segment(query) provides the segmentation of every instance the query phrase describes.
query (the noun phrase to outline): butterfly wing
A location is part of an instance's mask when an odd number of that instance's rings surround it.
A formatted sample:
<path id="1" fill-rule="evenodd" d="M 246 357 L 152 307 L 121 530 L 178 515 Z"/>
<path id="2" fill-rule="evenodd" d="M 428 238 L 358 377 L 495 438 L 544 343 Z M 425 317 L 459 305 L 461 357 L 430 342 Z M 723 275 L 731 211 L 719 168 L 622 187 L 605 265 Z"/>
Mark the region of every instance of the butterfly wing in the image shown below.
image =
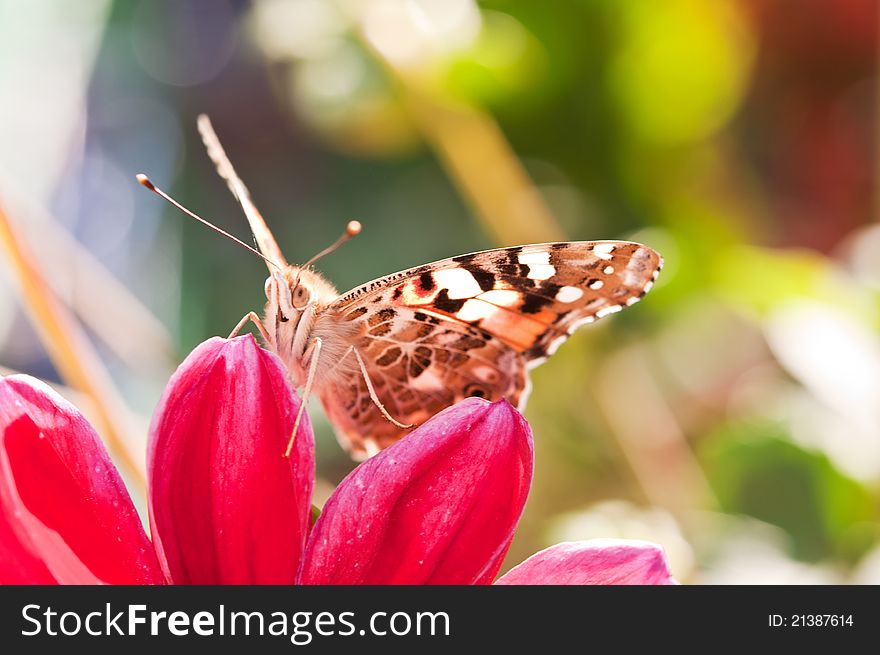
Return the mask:
<path id="1" fill-rule="evenodd" d="M 461 322 L 402 306 L 360 313 L 356 306 L 349 315 L 358 328 L 353 343 L 360 353 L 377 396 L 389 414 L 402 423 L 418 425 L 439 411 L 469 396 L 480 396 L 492 400 L 507 398 L 516 406 L 524 394 L 527 379 L 523 357 L 487 332 Z M 322 403 L 342 445 L 356 457 L 368 456 L 390 445 L 408 431 L 387 420 L 371 398 L 360 367 L 347 366 L 318 392 Z"/>
<path id="2" fill-rule="evenodd" d="M 609 241 L 538 244 L 478 252 L 436 262 L 374 280 L 340 297 L 326 312 L 330 319 L 345 322 L 361 355 L 380 402 L 399 422 L 417 424 L 465 397 L 478 395 L 493 401 L 504 397 L 519 407 L 524 403 L 528 384 L 527 370 L 547 358 L 576 328 L 635 303 L 650 289 L 663 263 L 656 251 L 637 243 Z M 401 438 L 407 431 L 386 420 L 372 401 L 360 368 L 348 367 L 320 392 L 322 402 L 341 440 L 357 457 L 373 453 Z"/>

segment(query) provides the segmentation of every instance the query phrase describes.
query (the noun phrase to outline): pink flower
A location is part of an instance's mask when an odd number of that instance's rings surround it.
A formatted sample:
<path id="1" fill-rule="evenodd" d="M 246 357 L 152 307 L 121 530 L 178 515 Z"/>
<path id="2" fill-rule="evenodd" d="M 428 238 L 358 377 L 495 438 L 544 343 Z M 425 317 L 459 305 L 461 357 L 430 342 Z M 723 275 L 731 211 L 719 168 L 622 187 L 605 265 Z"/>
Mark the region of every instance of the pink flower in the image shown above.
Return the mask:
<path id="1" fill-rule="evenodd" d="M 533 462 L 532 433 L 522 416 L 505 401 L 491 403 L 474 397 L 443 411 L 401 441 L 358 466 L 337 488 L 309 533 L 309 523 L 314 473 L 314 441 L 308 420 L 302 422 L 291 458 L 282 458 L 299 400 L 289 387 L 279 360 L 248 337 L 210 339 L 194 350 L 171 379 L 152 421 L 148 456 L 150 522 L 155 542 L 150 544 L 118 476 L 95 433 L 79 413 L 43 384 L 24 375 L 0 379 L 0 582 L 224 583 L 383 584 L 488 584 L 495 578 L 513 537 L 531 485 Z M 531 557 L 497 581 L 503 584 L 668 583 L 671 579 L 660 547 L 638 542 L 587 542 L 557 545 Z"/>
<path id="2" fill-rule="evenodd" d="M 647 541 L 596 539 L 588 541 L 559 543 L 537 553 L 512 569 L 499 579 L 495 584 L 508 585 L 661 585 L 674 584 L 662 548 Z"/>
<path id="3" fill-rule="evenodd" d="M 531 432 L 523 417 L 505 401 L 494 403 L 472 397 L 439 413 L 408 436 L 357 467 L 335 490 L 314 527 L 307 546 L 299 581 L 306 584 L 477 584 L 491 582 L 500 567 L 524 507 L 532 479 L 533 455 Z"/>
<path id="4" fill-rule="evenodd" d="M 309 526 L 314 475 L 314 440 L 307 416 L 301 421 L 290 458 L 281 457 L 291 434 L 300 399 L 292 392 L 279 359 L 262 348 L 249 335 L 232 339 L 211 338 L 196 348 L 173 375 L 153 417 L 148 452 L 150 522 L 160 563 L 168 578 L 176 583 L 213 584 L 293 583 Z"/>
<path id="5" fill-rule="evenodd" d="M 526 420 L 508 403 L 469 398 L 435 416 L 405 438 L 360 465 L 336 488 L 311 532 L 298 581 L 304 584 L 487 584 L 493 580 L 510 545 L 531 485 L 533 462 L 532 434 Z M 496 581 L 501 584 L 667 584 L 672 580 L 661 548 L 652 544 L 609 540 L 556 545 L 533 556 Z"/>
<path id="6" fill-rule="evenodd" d="M 162 582 L 164 578 L 140 520 L 123 484 L 97 434 L 79 412 L 45 384 L 29 376 L 15 375 L 0 379 L 0 583 L 86 584 L 105 583 L 145 584 Z"/>
<path id="7" fill-rule="evenodd" d="M 96 433 L 78 411 L 45 385 L 27 375 L 0 379 L 0 582 L 7 583 L 219 583 L 293 583 L 309 525 L 314 474 L 314 444 L 308 420 L 303 421 L 291 458 L 282 458 L 299 402 L 290 388 L 279 360 L 247 336 L 234 339 L 210 339 L 194 350 L 171 379 L 152 423 L 148 456 L 150 521 L 156 547 L 148 540 L 129 496 Z"/>

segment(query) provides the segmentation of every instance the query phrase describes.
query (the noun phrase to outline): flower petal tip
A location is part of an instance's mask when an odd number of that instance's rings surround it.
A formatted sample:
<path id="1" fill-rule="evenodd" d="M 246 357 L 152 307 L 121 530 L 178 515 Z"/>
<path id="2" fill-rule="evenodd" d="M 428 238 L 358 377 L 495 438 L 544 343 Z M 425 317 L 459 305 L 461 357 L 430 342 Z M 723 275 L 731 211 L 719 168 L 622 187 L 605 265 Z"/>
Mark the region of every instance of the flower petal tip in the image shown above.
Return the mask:
<path id="1" fill-rule="evenodd" d="M 160 561 L 170 579 L 177 583 L 231 583 L 235 584 L 292 583 L 309 527 L 314 474 L 314 439 L 307 415 L 300 423 L 290 458 L 283 457 L 301 401 L 289 385 L 286 372 L 278 357 L 262 348 L 250 334 L 230 339 L 212 338 L 197 346 L 171 378 L 152 421 L 148 458 L 151 522 Z"/>
<path id="2" fill-rule="evenodd" d="M 539 552 L 512 569 L 498 580 L 495 584 L 518 585 L 669 585 L 679 584 L 671 576 L 664 549 L 660 546 L 650 542 L 634 540 L 596 539 L 587 541 L 560 543 Z"/>
<path id="3" fill-rule="evenodd" d="M 0 379 L 0 554 L 0 582 L 33 583 L 55 582 L 84 584 L 107 583 L 149 584 L 165 581 L 152 548 L 126 489 L 98 435 L 79 411 L 43 382 L 26 375 L 15 375 Z"/>
<path id="4" fill-rule="evenodd" d="M 532 477 L 533 457 L 531 431 L 523 418 L 506 400 L 494 403 L 478 398 L 468 398 L 436 415 L 403 439 L 360 465 L 340 484 L 327 503 L 309 538 L 300 581 L 306 584 L 480 584 L 492 581 L 508 548 L 526 500 Z"/>

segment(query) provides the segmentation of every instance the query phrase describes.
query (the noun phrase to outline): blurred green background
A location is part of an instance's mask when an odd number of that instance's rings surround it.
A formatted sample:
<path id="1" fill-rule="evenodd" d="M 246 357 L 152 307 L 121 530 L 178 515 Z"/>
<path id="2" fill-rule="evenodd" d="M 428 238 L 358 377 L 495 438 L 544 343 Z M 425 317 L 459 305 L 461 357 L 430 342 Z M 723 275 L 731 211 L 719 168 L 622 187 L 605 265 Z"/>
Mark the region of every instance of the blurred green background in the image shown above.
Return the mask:
<path id="1" fill-rule="evenodd" d="M 193 346 L 211 335 L 226 335 L 247 310 L 262 308 L 265 267 L 257 258 L 179 214 L 134 183 L 141 170 L 195 211 L 247 240 L 246 222 L 204 152 L 195 129 L 195 115 L 206 111 L 290 261 L 303 261 L 335 239 L 350 218 L 364 223 L 363 235 L 319 264 L 340 291 L 387 273 L 464 252 L 526 240 L 627 238 L 647 243 L 665 255 L 666 266 L 655 289 L 638 306 L 580 331 L 533 375 L 534 391 L 526 412 L 536 436 L 536 480 L 505 569 L 554 541 L 603 537 L 647 538 L 666 546 L 675 576 L 685 583 L 880 583 L 880 227 L 877 223 L 877 3 L 870 0 L 570 0 L 311 0 L 78 2 L 0 0 L 0 198 L 45 267 L 56 290 L 81 316 L 137 418 L 139 440 L 168 375 Z M 13 275 L 0 269 L 0 366 L 58 380 L 23 311 Z M 316 403 L 311 409 L 318 430 L 319 503 L 353 466 L 337 445 Z"/>

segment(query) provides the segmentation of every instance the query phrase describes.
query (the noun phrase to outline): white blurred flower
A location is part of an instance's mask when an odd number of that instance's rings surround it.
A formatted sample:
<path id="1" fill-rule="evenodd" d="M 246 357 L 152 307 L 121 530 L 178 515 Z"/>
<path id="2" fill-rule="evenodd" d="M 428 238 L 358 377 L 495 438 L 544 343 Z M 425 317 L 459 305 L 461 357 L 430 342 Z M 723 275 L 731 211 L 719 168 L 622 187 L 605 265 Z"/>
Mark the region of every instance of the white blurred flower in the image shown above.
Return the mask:
<path id="1" fill-rule="evenodd" d="M 704 556 L 705 562 L 700 571 L 689 582 L 693 584 L 714 584 L 721 585 L 744 584 L 778 585 L 793 584 L 841 584 L 844 580 L 839 570 L 826 565 L 812 565 L 795 560 L 786 553 L 787 536 L 780 528 L 752 518 L 713 514 L 704 514 L 701 519 L 701 531 L 708 553 Z"/>
<path id="2" fill-rule="evenodd" d="M 772 315 L 764 327 L 768 344 L 781 365 L 810 392 L 812 396 L 793 406 L 792 425 L 795 436 L 808 445 L 823 450 L 842 471 L 864 480 L 880 478 L 880 379 L 880 338 L 852 315 L 828 304 L 805 301 L 784 305 Z"/>
<path id="3" fill-rule="evenodd" d="M 849 582 L 853 584 L 870 585 L 880 585 L 880 546 L 876 548 L 863 557 L 853 573 Z"/>
<path id="4" fill-rule="evenodd" d="M 677 580 L 686 581 L 694 568 L 694 556 L 691 547 L 684 538 L 674 517 L 663 509 L 655 507 L 639 507 L 625 500 L 611 500 L 598 503 L 580 511 L 571 512 L 557 517 L 546 532 L 547 544 L 568 541 L 577 541 L 601 538 L 646 540 L 662 545 L 666 552 L 671 571 Z"/>

